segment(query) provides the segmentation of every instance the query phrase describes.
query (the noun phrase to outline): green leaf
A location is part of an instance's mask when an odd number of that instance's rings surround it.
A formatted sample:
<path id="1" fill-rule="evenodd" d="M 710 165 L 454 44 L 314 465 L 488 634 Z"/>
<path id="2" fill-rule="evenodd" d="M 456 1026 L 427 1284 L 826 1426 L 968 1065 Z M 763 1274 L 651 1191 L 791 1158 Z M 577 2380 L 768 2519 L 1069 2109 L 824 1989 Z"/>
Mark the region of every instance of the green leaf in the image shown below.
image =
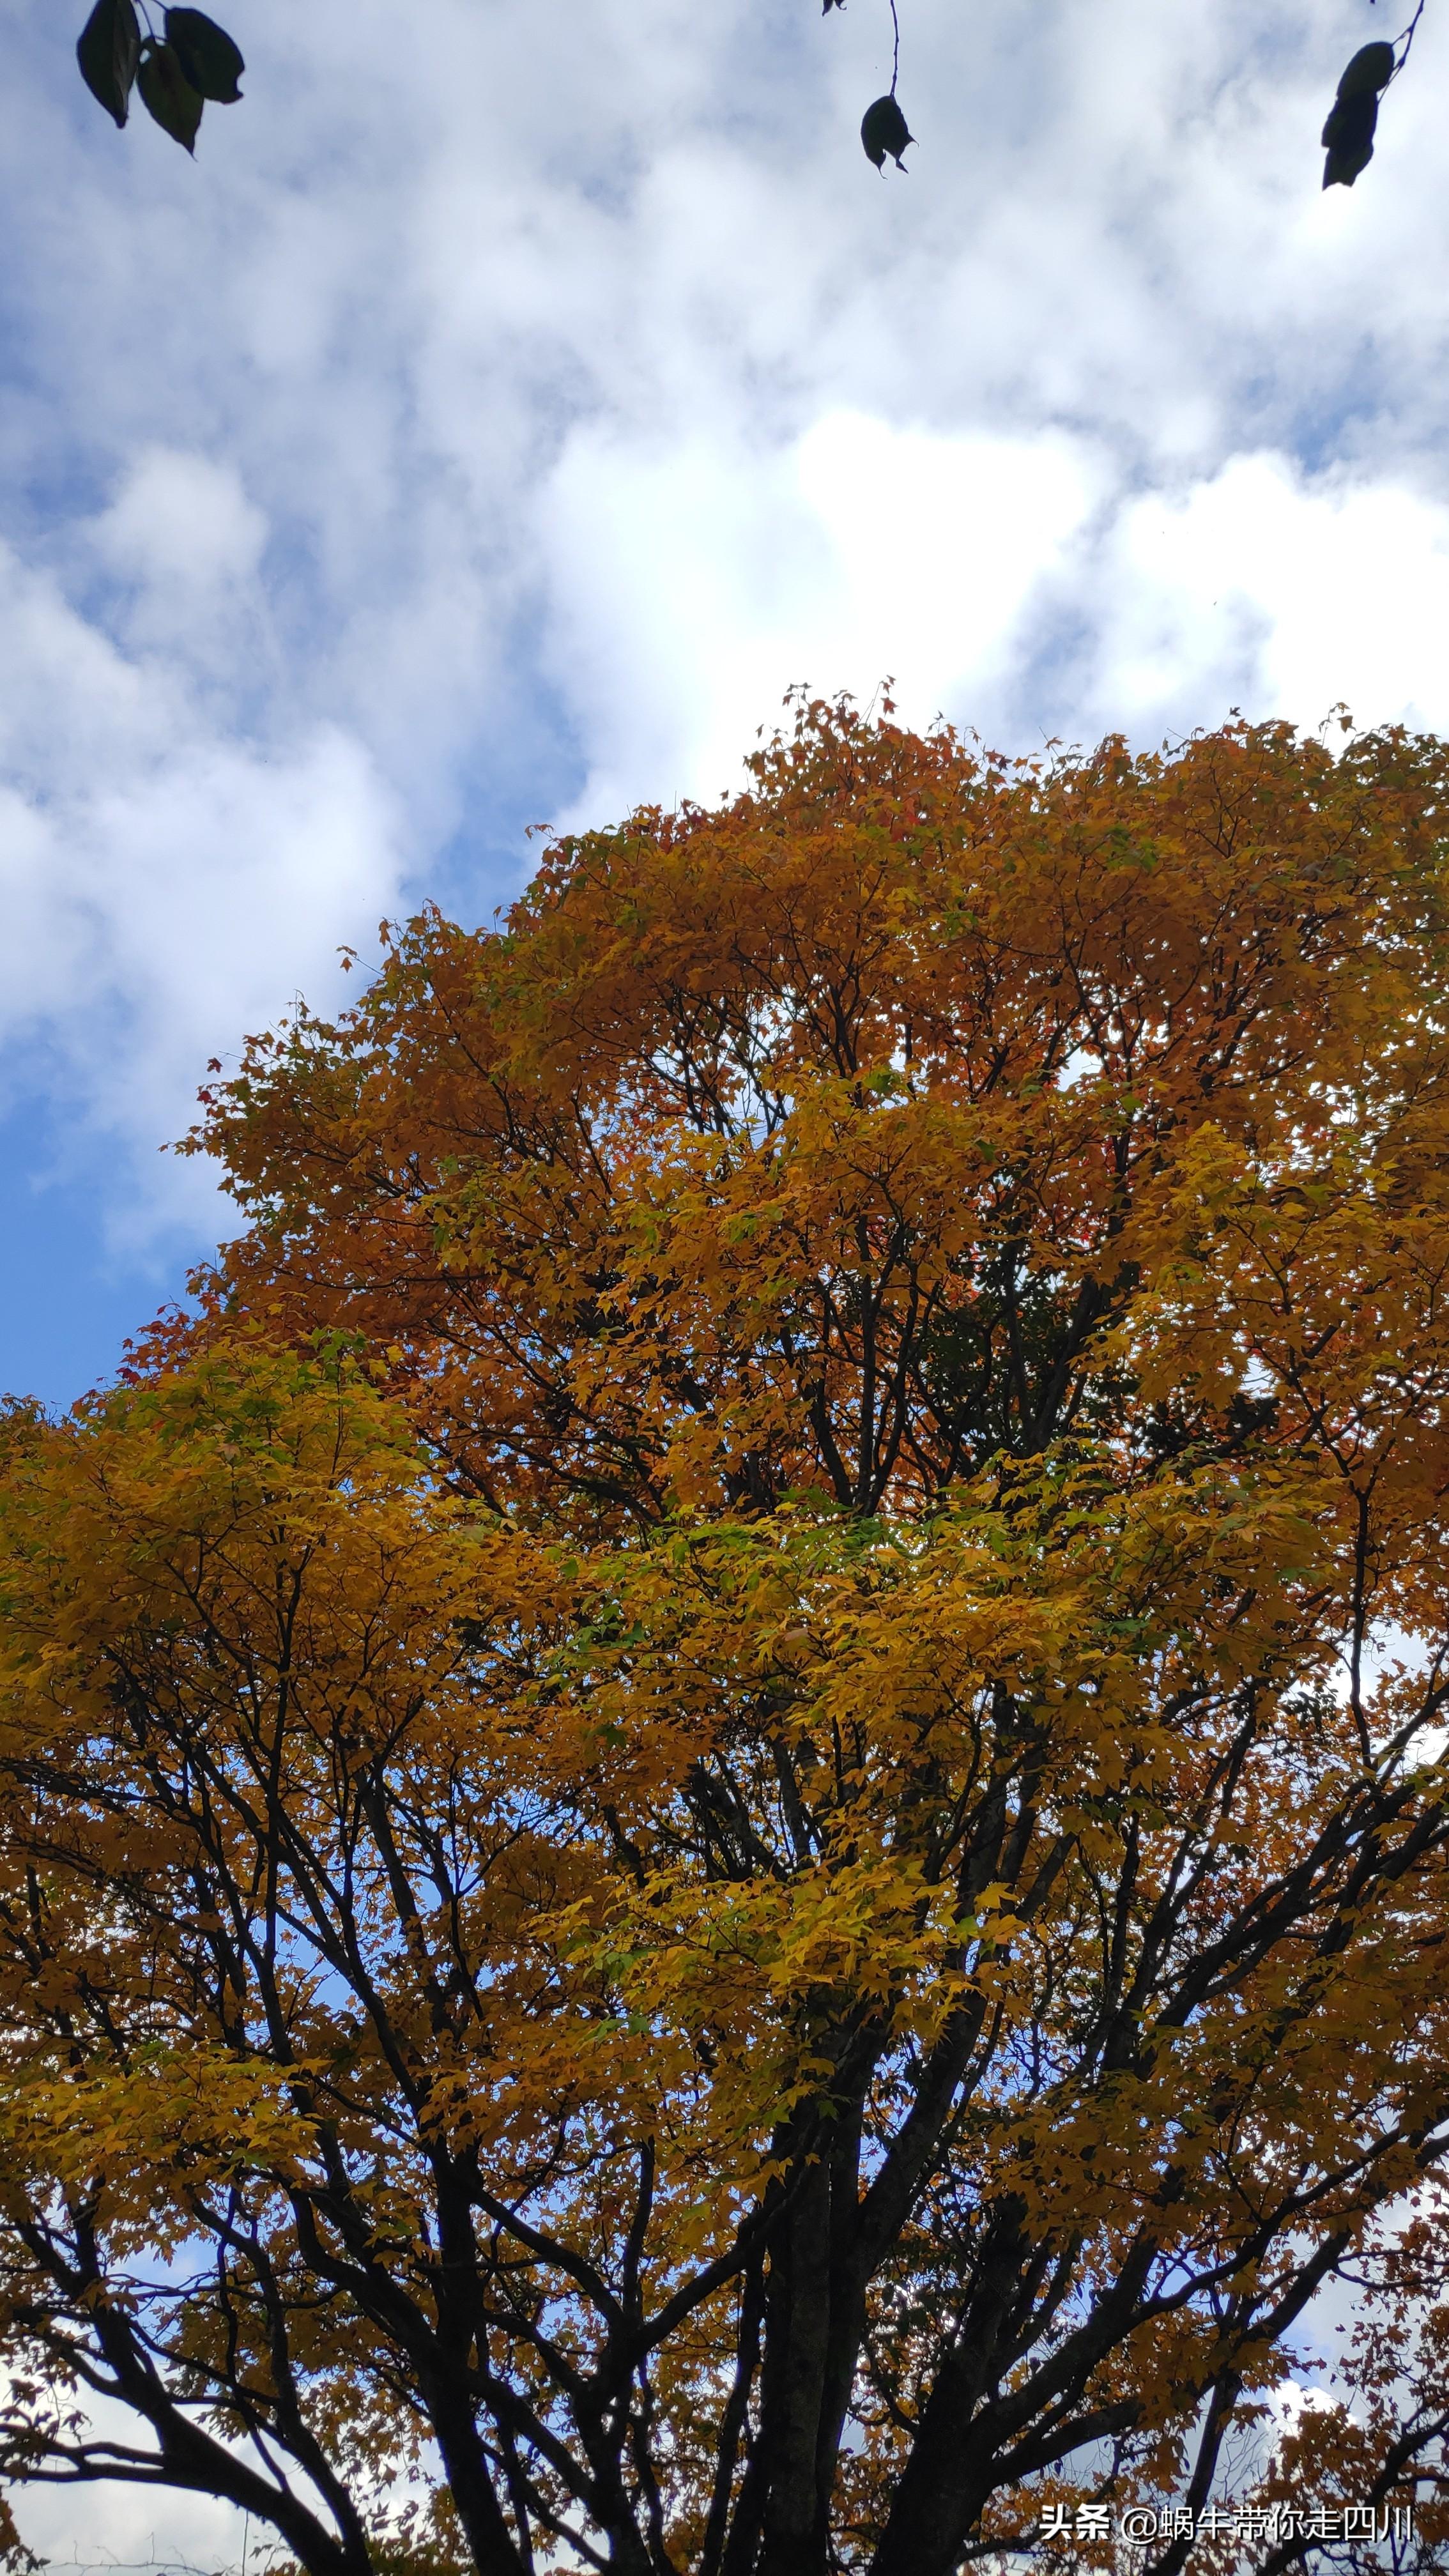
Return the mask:
<path id="1" fill-rule="evenodd" d="M 133 0 L 98 0 L 77 43 L 77 57 L 83 80 L 120 128 L 127 122 L 129 93 L 136 76 L 141 37 Z"/>
<path id="2" fill-rule="evenodd" d="M 913 139 L 893 91 L 875 100 L 867 110 L 861 124 L 861 141 L 867 156 L 882 171 L 887 154 L 894 159 L 898 168 L 904 167 L 900 156 Z"/>
<path id="3" fill-rule="evenodd" d="M 187 82 L 204 100 L 234 104 L 242 95 L 237 82 L 245 68 L 243 56 L 231 37 L 211 18 L 195 8 L 183 7 L 165 10 L 165 37 L 176 54 Z"/>
<path id="4" fill-rule="evenodd" d="M 190 153 L 194 151 L 194 140 L 203 113 L 203 99 L 187 79 L 175 50 L 168 44 L 147 39 L 142 46 L 137 72 L 137 85 L 147 110 L 158 124 Z"/>

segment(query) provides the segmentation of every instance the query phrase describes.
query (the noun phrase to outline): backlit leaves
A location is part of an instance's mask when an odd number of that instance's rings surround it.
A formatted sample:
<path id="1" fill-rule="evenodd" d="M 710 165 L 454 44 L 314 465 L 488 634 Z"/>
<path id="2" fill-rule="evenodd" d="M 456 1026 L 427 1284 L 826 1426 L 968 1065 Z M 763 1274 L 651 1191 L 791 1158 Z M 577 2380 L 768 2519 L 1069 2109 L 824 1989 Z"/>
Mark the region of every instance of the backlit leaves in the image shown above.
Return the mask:
<path id="1" fill-rule="evenodd" d="M 142 96 L 153 118 L 191 153 L 205 100 L 231 104 L 239 99 L 244 60 L 232 37 L 204 12 L 187 6 L 164 11 L 165 42 L 142 36 L 132 0 L 98 0 L 76 46 L 85 84 L 118 125 L 126 124 L 130 89 L 139 77 Z M 1372 158 L 1380 95 L 1407 60 L 1422 1 L 1401 39 L 1402 54 L 1389 41 L 1377 40 L 1358 49 L 1345 69 L 1321 136 L 1326 155 L 1322 186 L 1353 185 Z M 913 140 L 895 94 L 901 36 L 895 0 L 890 0 L 894 40 L 891 89 L 868 106 L 861 124 L 862 147 L 876 169 L 883 171 L 887 157 L 903 170 L 903 152 Z M 823 0 L 823 15 L 844 6 L 844 0 Z"/>
<path id="2" fill-rule="evenodd" d="M 144 40 L 142 45 L 137 75 L 137 86 L 151 117 L 191 154 L 203 111 L 202 97 L 188 81 L 179 56 L 170 44 Z"/>
<path id="3" fill-rule="evenodd" d="M 77 54 L 82 76 L 95 97 L 120 126 L 126 124 L 131 87 L 135 84 L 152 118 L 191 154 L 206 99 L 228 104 L 240 99 L 239 78 L 245 63 L 233 40 L 216 22 L 197 9 L 183 8 L 165 11 L 165 41 L 141 33 L 132 0 L 99 0 L 78 41 Z"/>
<path id="4" fill-rule="evenodd" d="M 1337 99 L 1378 94 L 1387 84 L 1396 68 L 1393 44 L 1379 39 L 1366 45 L 1354 54 L 1341 77 L 1337 89 Z"/>
<path id="5" fill-rule="evenodd" d="M 893 158 L 898 168 L 904 167 L 901 155 L 912 140 L 904 115 L 893 92 L 875 100 L 866 111 L 861 127 L 861 139 L 866 155 L 878 169 L 883 169 L 886 156 Z"/>
<path id="6" fill-rule="evenodd" d="M 129 94 L 136 75 L 141 37 L 133 0 L 99 0 L 77 43 L 77 55 L 83 80 L 119 127 L 127 122 Z"/>
<path id="7" fill-rule="evenodd" d="M 1380 93 L 1395 74 L 1396 63 L 1393 45 L 1382 40 L 1365 45 L 1352 57 L 1340 79 L 1336 97 L 1320 138 L 1326 149 L 1323 187 L 1339 184 L 1351 187 L 1372 158 Z"/>
<path id="8" fill-rule="evenodd" d="M 229 35 L 210 18 L 196 8 L 168 8 L 165 14 L 166 36 L 192 89 L 203 99 L 229 104 L 240 99 L 239 79 L 245 67 L 241 53 Z"/>
<path id="9" fill-rule="evenodd" d="M 1352 186 L 1373 156 L 1373 139 L 1377 123 L 1378 101 L 1374 93 L 1358 93 L 1336 102 L 1325 123 L 1321 139 L 1326 149 L 1323 188 L 1336 184 Z"/>

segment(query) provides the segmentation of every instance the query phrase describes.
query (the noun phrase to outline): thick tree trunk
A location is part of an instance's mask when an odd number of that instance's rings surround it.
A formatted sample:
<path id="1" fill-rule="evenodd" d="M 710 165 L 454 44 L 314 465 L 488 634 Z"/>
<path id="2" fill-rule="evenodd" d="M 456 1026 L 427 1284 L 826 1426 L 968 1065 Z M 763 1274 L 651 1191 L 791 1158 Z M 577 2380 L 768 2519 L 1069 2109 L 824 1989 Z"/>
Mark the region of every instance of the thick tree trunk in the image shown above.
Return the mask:
<path id="1" fill-rule="evenodd" d="M 765 2498 L 759 2576 L 825 2576 L 826 2538 L 820 2502 L 818 2452 L 830 2322 L 830 2167 L 823 2159 L 811 2165 L 788 2200 L 772 2240 L 767 2281 L 761 2439 L 764 2451 Z"/>

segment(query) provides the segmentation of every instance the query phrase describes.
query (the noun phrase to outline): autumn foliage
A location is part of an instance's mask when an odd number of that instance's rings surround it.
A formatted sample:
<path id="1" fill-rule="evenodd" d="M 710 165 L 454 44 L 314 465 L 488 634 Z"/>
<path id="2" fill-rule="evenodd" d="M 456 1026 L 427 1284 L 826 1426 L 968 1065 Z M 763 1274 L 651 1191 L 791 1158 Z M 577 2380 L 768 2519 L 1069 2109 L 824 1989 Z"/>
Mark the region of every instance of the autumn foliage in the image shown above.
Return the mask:
<path id="1" fill-rule="evenodd" d="M 560 843 L 498 931 L 414 920 L 348 1018 L 297 1017 L 208 1093 L 196 1145 L 220 1155 L 248 1227 L 122 1378 L 61 1425 L 12 1409 L 0 1512 L 0 2329 L 4 2463 L 13 2479 L 116 2474 L 232 2496 L 312 2575 L 603 2566 L 633 2576 L 940 2576 L 1032 2536 L 1046 2508 L 1292 2494 L 1417 2505 L 1401 2566 L 1445 2563 L 1449 2113 L 1446 1490 L 1449 1479 L 1449 749 L 1399 732 L 1322 744 L 1241 724 L 1167 754 L 1003 762 L 805 703 L 738 799 Z M 1275 2418 L 1274 2393 L 1311 2374 L 1304 2311 L 1334 2283 L 1353 2330 L 1315 2408 Z M 1189 2544 L 1064 2538 L 1036 2563 L 1176 2576 Z M 1196 2543 L 1193 2570 L 1382 2562 L 1269 2537 Z"/>

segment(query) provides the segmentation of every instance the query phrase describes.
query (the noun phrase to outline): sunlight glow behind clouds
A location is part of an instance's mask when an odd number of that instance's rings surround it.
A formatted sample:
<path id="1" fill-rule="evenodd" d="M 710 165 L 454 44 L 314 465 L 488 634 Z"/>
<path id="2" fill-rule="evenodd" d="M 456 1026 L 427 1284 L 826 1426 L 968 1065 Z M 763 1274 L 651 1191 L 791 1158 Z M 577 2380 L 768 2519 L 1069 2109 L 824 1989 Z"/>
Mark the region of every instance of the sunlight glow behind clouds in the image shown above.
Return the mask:
<path id="1" fill-rule="evenodd" d="M 843 410 L 824 413 L 792 448 L 752 456 L 722 443 L 626 448 L 589 430 L 571 442 L 544 492 L 540 513 L 552 611 L 546 652 L 557 685 L 580 710 L 594 762 L 564 820 L 576 828 L 648 799 L 709 798 L 737 782 L 739 761 L 761 721 L 774 722 L 786 687 L 801 678 L 869 700 L 884 674 L 894 674 L 901 705 L 925 723 L 942 707 L 1000 706 L 1022 654 L 1042 580 L 1063 568 L 1067 544 L 1087 519 L 1101 478 L 1087 449 L 1054 433 L 1013 439 L 930 433 Z"/>

